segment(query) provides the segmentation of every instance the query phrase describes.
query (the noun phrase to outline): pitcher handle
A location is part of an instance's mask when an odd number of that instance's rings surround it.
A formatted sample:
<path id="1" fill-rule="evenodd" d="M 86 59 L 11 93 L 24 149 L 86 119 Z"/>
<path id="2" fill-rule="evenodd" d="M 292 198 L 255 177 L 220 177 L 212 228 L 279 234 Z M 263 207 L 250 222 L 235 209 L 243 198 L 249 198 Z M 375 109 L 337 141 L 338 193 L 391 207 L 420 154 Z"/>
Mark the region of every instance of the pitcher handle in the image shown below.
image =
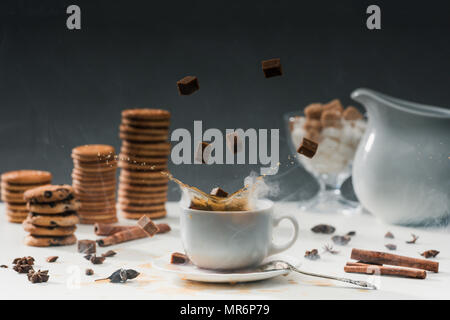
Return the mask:
<path id="1" fill-rule="evenodd" d="M 292 246 L 294 244 L 298 237 L 299 230 L 299 226 L 297 221 L 295 217 L 289 216 L 280 216 L 282 217 L 274 218 L 273 223 L 273 228 L 277 227 L 280 222 L 285 219 L 289 220 L 292 224 L 294 228 L 294 233 L 290 240 L 285 244 L 279 245 L 277 245 L 272 242 L 269 250 L 269 254 L 267 255 L 271 255 L 279 253 L 286 250 Z"/>

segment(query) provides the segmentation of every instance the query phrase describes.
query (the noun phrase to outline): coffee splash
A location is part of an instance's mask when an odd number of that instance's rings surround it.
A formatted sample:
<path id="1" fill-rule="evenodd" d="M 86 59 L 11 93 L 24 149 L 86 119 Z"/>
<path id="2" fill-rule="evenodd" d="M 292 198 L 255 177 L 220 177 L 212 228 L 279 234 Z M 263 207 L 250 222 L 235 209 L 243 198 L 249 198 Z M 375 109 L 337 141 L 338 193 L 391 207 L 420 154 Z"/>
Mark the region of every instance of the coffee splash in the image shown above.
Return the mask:
<path id="1" fill-rule="evenodd" d="M 225 197 L 220 197 L 209 194 L 195 187 L 188 185 L 177 179 L 169 172 L 163 170 L 162 174 L 166 176 L 172 181 L 179 185 L 182 192 L 181 204 L 192 209 L 212 211 L 247 211 L 255 209 L 257 200 L 263 195 L 268 187 L 264 182 L 264 176 L 258 176 L 252 174 L 244 180 L 244 187 L 233 193 Z"/>

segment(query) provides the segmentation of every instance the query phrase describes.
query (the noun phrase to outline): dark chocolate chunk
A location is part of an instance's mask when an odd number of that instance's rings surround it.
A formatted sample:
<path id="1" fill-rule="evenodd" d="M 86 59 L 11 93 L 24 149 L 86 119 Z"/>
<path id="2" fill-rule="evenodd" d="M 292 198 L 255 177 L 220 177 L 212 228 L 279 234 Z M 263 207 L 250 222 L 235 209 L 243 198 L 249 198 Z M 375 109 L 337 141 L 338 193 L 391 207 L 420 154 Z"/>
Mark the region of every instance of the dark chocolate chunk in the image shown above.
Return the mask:
<path id="1" fill-rule="evenodd" d="M 108 250 L 108 251 L 102 254 L 102 257 L 111 257 L 116 255 L 116 252 L 112 250 Z"/>
<path id="2" fill-rule="evenodd" d="M 94 255 L 90 258 L 90 261 L 94 264 L 101 264 L 105 261 L 106 257 L 102 257 Z"/>
<path id="3" fill-rule="evenodd" d="M 341 245 L 346 245 L 351 239 L 351 237 L 346 235 L 342 236 L 336 235 L 332 237 L 332 241 L 336 244 Z"/>
<path id="4" fill-rule="evenodd" d="M 90 260 L 92 256 L 92 254 L 87 254 L 89 255 L 85 255 L 84 257 L 86 260 Z"/>
<path id="5" fill-rule="evenodd" d="M 46 260 L 48 260 L 46 261 L 52 263 L 57 261 L 58 257 L 59 256 L 50 256 L 49 258 L 48 256 Z"/>
<path id="6" fill-rule="evenodd" d="M 315 154 L 317 150 L 318 146 L 319 145 L 315 142 L 306 138 L 303 138 L 302 142 L 297 151 L 298 153 L 303 155 L 309 158 L 312 158 Z"/>
<path id="7" fill-rule="evenodd" d="M 157 226 L 151 219 L 144 215 L 139 219 L 137 225 L 150 237 L 151 237 L 157 233 L 159 229 Z"/>
<path id="8" fill-rule="evenodd" d="M 273 58 L 275 59 L 271 59 L 262 61 L 262 69 L 266 78 L 268 78 L 276 76 L 280 76 L 282 75 L 282 71 L 281 62 L 279 58 Z"/>
<path id="9" fill-rule="evenodd" d="M 386 244 L 385 247 L 390 250 L 396 250 L 397 248 L 398 247 L 394 244 Z"/>
<path id="10" fill-rule="evenodd" d="M 310 230 L 313 231 L 315 233 L 330 234 L 334 233 L 335 229 L 336 228 L 330 225 L 322 224 L 320 224 L 315 226 Z"/>
<path id="11" fill-rule="evenodd" d="M 306 250 L 305 255 L 304 257 L 311 260 L 315 260 L 320 259 L 320 256 L 317 249 L 312 249 L 311 251 L 307 251 Z"/>
<path id="12" fill-rule="evenodd" d="M 0 268 L 8 268 L 8 266 L 6 265 L 0 265 Z"/>
<path id="13" fill-rule="evenodd" d="M 78 243 L 78 252 L 83 253 L 89 254 L 93 254 L 96 253 L 96 242 L 92 240 L 79 240 Z"/>
<path id="14" fill-rule="evenodd" d="M 44 197 L 47 198 L 51 198 L 53 194 L 52 193 L 51 191 L 45 191 L 44 193 Z"/>
<path id="15" fill-rule="evenodd" d="M 199 90 L 199 85 L 197 77 L 193 76 L 187 76 L 181 79 L 182 80 L 177 81 L 177 85 L 178 89 L 180 95 L 189 95 L 193 93 L 198 90 Z"/>
<path id="16" fill-rule="evenodd" d="M 421 257 L 422 256 L 426 258 L 429 258 L 436 257 L 440 252 L 436 250 L 428 250 L 421 253 Z"/>
<path id="17" fill-rule="evenodd" d="M 94 273 L 93 269 L 89 269 L 89 268 L 85 270 L 85 274 L 89 276 L 94 274 Z"/>
<path id="18" fill-rule="evenodd" d="M 349 231 L 347 234 L 347 236 L 355 236 L 356 235 L 356 231 Z"/>
<path id="19" fill-rule="evenodd" d="M 210 195 L 214 195 L 213 196 L 226 198 L 228 195 L 228 193 L 224 191 L 224 190 L 219 187 L 218 187 L 211 189 Z"/>
<path id="20" fill-rule="evenodd" d="M 173 264 L 184 264 L 188 262 L 189 262 L 189 258 L 184 254 L 177 252 L 176 252 L 172 254 L 170 263 Z"/>

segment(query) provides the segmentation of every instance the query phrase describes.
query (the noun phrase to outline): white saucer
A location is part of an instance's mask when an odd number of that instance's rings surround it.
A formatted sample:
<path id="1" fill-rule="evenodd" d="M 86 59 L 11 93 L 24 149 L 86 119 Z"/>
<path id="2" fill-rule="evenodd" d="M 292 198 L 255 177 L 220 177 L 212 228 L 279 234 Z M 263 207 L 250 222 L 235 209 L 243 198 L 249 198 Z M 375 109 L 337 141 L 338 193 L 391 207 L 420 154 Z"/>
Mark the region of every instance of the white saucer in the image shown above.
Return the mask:
<path id="1" fill-rule="evenodd" d="M 153 261 L 153 265 L 156 269 L 175 274 L 184 280 L 190 280 L 203 282 L 220 283 L 232 283 L 256 281 L 272 278 L 281 275 L 289 274 L 289 270 L 280 270 L 260 272 L 232 271 L 228 272 L 224 271 L 218 271 L 207 269 L 201 269 L 192 264 L 182 265 L 170 264 L 170 254 L 162 257 L 158 258 Z M 291 256 L 283 255 L 275 255 L 266 259 L 263 263 L 273 260 L 283 260 L 292 264 L 298 267 L 300 263 L 300 261 Z"/>

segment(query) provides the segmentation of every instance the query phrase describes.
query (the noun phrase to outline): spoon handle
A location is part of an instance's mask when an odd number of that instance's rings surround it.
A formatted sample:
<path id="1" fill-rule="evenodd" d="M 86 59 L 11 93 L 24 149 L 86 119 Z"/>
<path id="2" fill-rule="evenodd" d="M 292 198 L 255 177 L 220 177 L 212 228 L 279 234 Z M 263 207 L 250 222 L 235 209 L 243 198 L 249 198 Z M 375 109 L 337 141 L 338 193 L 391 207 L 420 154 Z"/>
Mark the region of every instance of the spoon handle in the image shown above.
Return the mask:
<path id="1" fill-rule="evenodd" d="M 331 276 L 318 274 L 304 271 L 300 270 L 295 267 L 291 265 L 289 265 L 290 270 L 293 271 L 298 272 L 298 273 L 310 276 L 323 278 L 330 279 L 338 281 L 352 284 L 358 286 L 366 288 L 374 289 L 378 289 L 377 288 L 376 286 L 365 281 L 361 281 L 353 280 L 348 278 L 344 278 Z"/>

